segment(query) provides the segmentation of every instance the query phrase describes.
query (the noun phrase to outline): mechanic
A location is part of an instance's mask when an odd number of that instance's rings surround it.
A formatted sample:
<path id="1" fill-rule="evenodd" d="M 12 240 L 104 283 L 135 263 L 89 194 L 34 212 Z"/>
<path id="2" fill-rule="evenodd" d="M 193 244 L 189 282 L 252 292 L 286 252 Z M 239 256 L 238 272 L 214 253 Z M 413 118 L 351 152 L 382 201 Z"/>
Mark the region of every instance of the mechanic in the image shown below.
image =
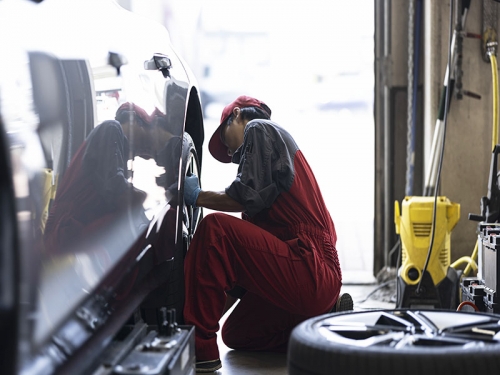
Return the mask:
<path id="1" fill-rule="evenodd" d="M 304 156 L 289 133 L 270 119 L 271 110 L 265 103 L 252 97 L 241 96 L 223 109 L 220 125 L 212 136 L 209 145 L 210 152 L 219 162 L 240 164 L 236 178 L 224 192 L 205 191 L 200 189 L 198 178 L 193 174 L 185 180 L 184 194 L 185 204 L 228 212 L 242 212 L 242 219 L 219 212 L 207 215 L 200 223 L 185 258 L 186 298 L 184 314 L 185 323 L 195 325 L 197 372 L 212 372 L 220 368 L 221 364 L 216 338 L 220 319 L 236 300 L 240 300 L 226 320 L 221 332 L 223 341 L 228 347 L 241 350 L 286 352 L 288 340 L 292 330 L 299 323 L 311 317 L 328 312 L 352 309 L 352 299 L 347 293 L 339 297 L 342 284 L 341 271 L 336 248 L 336 231 L 313 173 Z"/>

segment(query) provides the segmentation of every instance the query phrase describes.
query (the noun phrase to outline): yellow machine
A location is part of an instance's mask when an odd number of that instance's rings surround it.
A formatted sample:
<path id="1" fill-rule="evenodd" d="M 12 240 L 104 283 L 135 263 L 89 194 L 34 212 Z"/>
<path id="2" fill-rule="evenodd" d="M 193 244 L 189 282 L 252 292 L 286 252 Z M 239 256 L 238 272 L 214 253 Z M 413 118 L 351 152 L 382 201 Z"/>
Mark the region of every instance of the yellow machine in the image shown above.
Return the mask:
<path id="1" fill-rule="evenodd" d="M 434 233 L 432 231 L 434 204 L 434 197 L 413 196 L 403 199 L 401 214 L 398 200 L 395 204 L 395 220 L 396 232 L 400 235 L 402 247 L 402 263 L 398 272 L 397 289 L 397 307 L 440 308 L 454 308 L 457 302 L 459 277 L 457 271 L 450 266 L 451 258 L 450 235 L 460 217 L 460 205 L 452 202 L 446 197 L 437 197 Z M 431 253 L 424 271 L 432 235 L 433 241 Z"/>

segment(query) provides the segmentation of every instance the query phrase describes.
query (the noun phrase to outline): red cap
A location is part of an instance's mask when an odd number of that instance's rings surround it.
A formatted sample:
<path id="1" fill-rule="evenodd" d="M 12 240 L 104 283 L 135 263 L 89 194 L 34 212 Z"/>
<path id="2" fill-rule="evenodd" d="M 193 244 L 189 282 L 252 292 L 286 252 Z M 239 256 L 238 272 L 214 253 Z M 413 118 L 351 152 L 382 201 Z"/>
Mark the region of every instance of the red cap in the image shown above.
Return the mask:
<path id="1" fill-rule="evenodd" d="M 248 96 L 239 96 L 238 98 L 223 109 L 219 127 L 215 131 L 212 136 L 209 143 L 209 150 L 214 158 L 223 163 L 230 163 L 232 159 L 228 154 L 226 146 L 222 143 L 221 136 L 221 129 L 231 114 L 234 108 L 256 107 L 260 108 L 270 115 L 271 115 L 269 107 L 259 100 Z"/>
<path id="2" fill-rule="evenodd" d="M 139 106 L 134 103 L 129 102 L 125 102 L 127 103 L 124 103 L 117 109 L 115 119 L 119 122 L 121 117 L 122 119 L 122 114 L 125 112 L 134 112 L 137 117 L 141 120 L 144 126 L 148 126 L 150 123 L 151 118 L 143 108 Z"/>

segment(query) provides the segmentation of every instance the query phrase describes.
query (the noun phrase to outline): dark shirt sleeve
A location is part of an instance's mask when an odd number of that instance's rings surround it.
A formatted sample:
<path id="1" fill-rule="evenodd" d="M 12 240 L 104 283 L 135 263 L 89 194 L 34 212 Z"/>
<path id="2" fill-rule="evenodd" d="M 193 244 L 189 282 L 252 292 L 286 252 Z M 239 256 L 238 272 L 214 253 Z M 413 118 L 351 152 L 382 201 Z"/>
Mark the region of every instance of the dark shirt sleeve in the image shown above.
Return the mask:
<path id="1" fill-rule="evenodd" d="M 123 132 L 119 123 L 115 121 L 106 121 L 93 131 L 87 140 L 88 145 L 83 158 L 83 166 L 84 170 L 91 178 L 98 191 L 105 199 L 106 204 L 110 205 L 112 209 L 116 209 L 119 204 L 117 199 L 126 189 L 132 187 L 126 177 L 126 163 L 128 155 L 128 142 Z"/>
<path id="2" fill-rule="evenodd" d="M 279 194 L 279 190 L 276 183 L 278 171 L 276 169 L 276 162 L 279 156 L 275 150 L 272 137 L 267 132 L 266 127 L 259 124 L 249 124 L 245 130 L 245 135 L 243 144 L 237 152 L 239 152 L 239 166 L 236 178 L 229 187 L 225 189 L 226 194 L 237 201 L 245 207 L 246 212 L 250 217 L 253 216 L 262 210 L 271 206 Z"/>

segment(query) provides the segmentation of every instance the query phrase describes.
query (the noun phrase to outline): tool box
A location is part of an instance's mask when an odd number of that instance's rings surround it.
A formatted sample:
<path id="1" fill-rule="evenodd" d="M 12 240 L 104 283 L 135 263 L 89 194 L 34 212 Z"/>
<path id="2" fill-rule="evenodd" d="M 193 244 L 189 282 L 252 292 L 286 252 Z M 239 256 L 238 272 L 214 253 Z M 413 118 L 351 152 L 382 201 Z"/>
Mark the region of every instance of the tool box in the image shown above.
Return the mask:
<path id="1" fill-rule="evenodd" d="M 496 224 L 481 223 L 478 227 L 478 273 L 477 277 L 464 278 L 461 283 L 462 301 L 470 301 L 482 312 L 496 313 L 500 313 L 500 307 L 498 294 L 499 288 L 499 282 L 500 258 L 499 254 L 500 248 L 500 227 Z"/>
<path id="2" fill-rule="evenodd" d="M 482 280 L 475 277 L 467 277 L 462 280 L 461 284 L 462 298 L 462 302 L 466 301 L 472 303 L 481 311 L 486 311 L 486 307 L 485 305 L 484 298 L 486 294 L 485 287 Z"/>

